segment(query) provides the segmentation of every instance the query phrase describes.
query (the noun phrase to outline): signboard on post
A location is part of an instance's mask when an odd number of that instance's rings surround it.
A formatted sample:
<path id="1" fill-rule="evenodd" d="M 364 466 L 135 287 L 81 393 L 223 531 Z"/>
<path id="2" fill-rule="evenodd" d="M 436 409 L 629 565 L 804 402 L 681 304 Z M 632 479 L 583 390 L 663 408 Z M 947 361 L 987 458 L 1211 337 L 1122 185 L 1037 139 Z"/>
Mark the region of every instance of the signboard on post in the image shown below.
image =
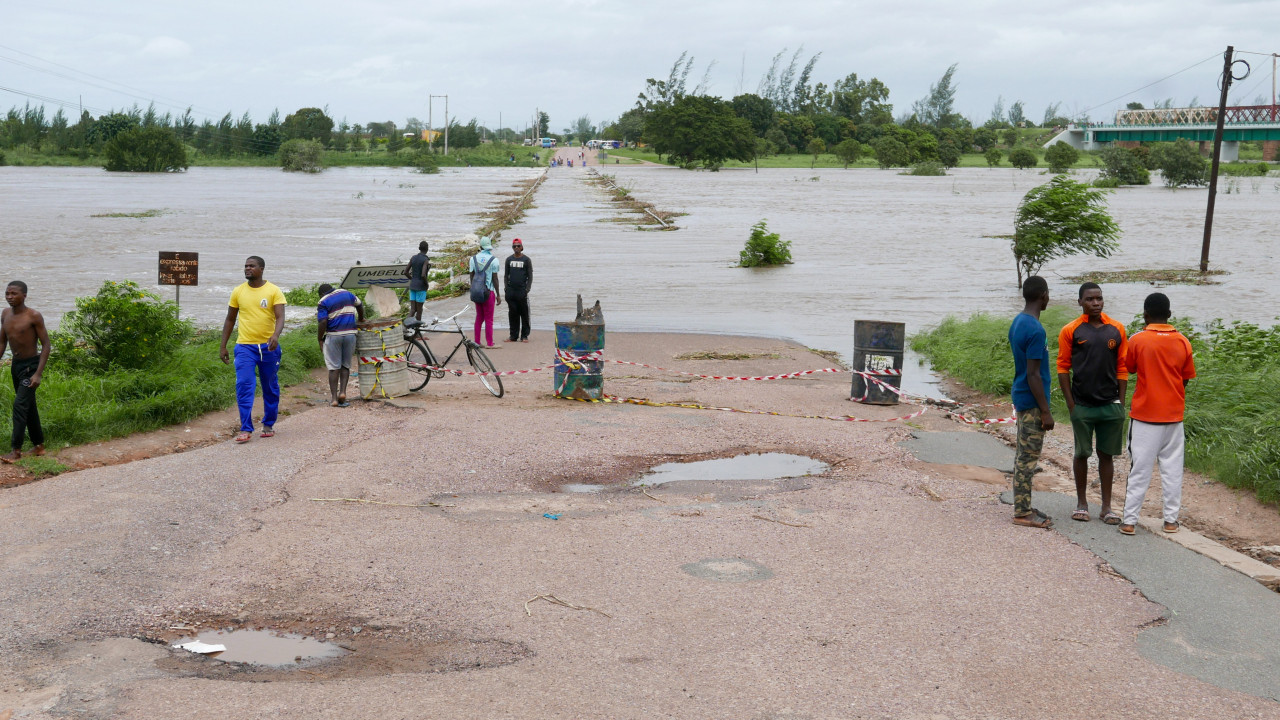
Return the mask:
<path id="1" fill-rule="evenodd" d="M 158 265 L 158 284 L 175 286 L 175 303 L 179 308 L 180 315 L 180 286 L 198 286 L 198 252 L 172 252 L 160 251 Z"/>
<path id="2" fill-rule="evenodd" d="M 159 256 L 159 285 L 198 286 L 198 253 L 192 252 L 168 252 L 160 251 Z"/>
<path id="3" fill-rule="evenodd" d="M 363 266 L 352 267 L 340 283 L 341 288 L 352 290 L 364 288 L 383 287 L 394 289 L 409 287 L 409 277 L 404 274 L 405 264 L 397 265 Z"/>

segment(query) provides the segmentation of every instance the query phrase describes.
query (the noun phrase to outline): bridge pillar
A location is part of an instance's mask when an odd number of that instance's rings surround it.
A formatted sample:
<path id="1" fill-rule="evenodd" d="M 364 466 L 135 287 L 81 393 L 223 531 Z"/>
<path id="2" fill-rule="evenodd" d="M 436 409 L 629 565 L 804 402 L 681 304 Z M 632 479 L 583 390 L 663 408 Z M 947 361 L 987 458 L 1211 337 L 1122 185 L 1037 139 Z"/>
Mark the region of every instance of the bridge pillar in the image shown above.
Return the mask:
<path id="1" fill-rule="evenodd" d="M 1236 162 L 1239 158 L 1239 141 L 1223 141 L 1219 158 L 1220 162 Z M 1198 141 L 1198 149 L 1202 155 L 1211 156 L 1213 143 L 1209 141 Z"/>
<path id="2" fill-rule="evenodd" d="M 1280 141 L 1272 140 L 1262 142 L 1263 160 L 1271 163 L 1277 159 L 1277 155 L 1280 150 Z"/>

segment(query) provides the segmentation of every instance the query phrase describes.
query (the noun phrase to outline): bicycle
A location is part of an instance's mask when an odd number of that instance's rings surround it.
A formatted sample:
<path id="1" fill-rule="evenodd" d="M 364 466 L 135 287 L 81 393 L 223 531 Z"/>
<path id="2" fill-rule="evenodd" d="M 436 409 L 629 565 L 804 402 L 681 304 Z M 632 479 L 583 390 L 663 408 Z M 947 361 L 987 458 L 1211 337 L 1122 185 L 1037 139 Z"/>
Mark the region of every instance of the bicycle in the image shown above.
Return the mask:
<path id="1" fill-rule="evenodd" d="M 404 322 L 406 346 L 406 357 L 409 373 L 410 390 L 416 391 L 426 386 L 433 377 L 441 378 L 447 373 L 462 375 L 462 371 L 446 368 L 460 349 L 465 348 L 467 360 L 487 390 L 496 397 L 502 397 L 504 393 L 502 381 L 494 366 L 478 344 L 470 340 L 457 318 L 472 308 L 469 304 L 452 316 L 443 319 L 436 317 L 429 324 L 409 316 Z M 440 361 L 428 345 L 424 333 L 455 334 L 459 336 L 458 343 L 444 360 Z M 443 326 L 453 324 L 452 329 Z"/>

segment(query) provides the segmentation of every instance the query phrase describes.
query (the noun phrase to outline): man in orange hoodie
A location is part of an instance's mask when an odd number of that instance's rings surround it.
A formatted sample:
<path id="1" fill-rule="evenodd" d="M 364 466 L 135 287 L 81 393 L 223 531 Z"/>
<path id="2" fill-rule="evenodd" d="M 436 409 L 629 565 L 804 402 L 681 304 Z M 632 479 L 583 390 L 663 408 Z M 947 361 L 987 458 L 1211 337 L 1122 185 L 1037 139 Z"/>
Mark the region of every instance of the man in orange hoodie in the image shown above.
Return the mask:
<path id="1" fill-rule="evenodd" d="M 1126 397 L 1128 374 L 1126 366 L 1126 333 L 1123 325 L 1103 313 L 1104 303 L 1101 288 L 1095 283 L 1087 282 L 1080 286 L 1078 302 L 1084 314 L 1063 328 L 1059 334 L 1058 377 L 1065 401 L 1070 413 L 1074 437 L 1073 473 L 1077 492 L 1077 507 L 1071 516 L 1074 521 L 1089 521 L 1089 510 L 1086 498 L 1088 459 L 1094 451 L 1094 438 L 1096 434 L 1101 500 L 1099 516 L 1106 524 L 1118 525 L 1122 518 L 1111 509 L 1114 466 L 1113 457 L 1124 450 L 1124 402 Z"/>

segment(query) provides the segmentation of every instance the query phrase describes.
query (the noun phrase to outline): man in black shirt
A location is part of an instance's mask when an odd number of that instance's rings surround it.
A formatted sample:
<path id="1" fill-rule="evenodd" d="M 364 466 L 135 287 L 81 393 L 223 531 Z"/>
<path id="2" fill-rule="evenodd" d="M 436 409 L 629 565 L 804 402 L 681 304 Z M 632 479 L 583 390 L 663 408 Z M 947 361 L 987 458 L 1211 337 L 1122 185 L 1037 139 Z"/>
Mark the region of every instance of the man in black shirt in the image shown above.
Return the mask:
<path id="1" fill-rule="evenodd" d="M 428 258 L 429 244 L 422 240 L 419 244 L 419 253 L 411 258 L 403 273 L 410 280 L 409 291 L 410 307 L 411 313 L 416 319 L 421 320 L 422 309 L 427 297 L 427 292 L 429 288 L 429 273 L 432 267 Z"/>
<path id="2" fill-rule="evenodd" d="M 528 293 L 533 283 L 533 272 L 531 259 L 523 253 L 523 244 L 521 239 L 515 238 L 512 242 L 513 255 L 507 257 L 504 264 L 504 283 L 508 304 L 510 333 L 507 342 L 527 342 L 530 331 L 530 312 L 528 302 Z"/>

